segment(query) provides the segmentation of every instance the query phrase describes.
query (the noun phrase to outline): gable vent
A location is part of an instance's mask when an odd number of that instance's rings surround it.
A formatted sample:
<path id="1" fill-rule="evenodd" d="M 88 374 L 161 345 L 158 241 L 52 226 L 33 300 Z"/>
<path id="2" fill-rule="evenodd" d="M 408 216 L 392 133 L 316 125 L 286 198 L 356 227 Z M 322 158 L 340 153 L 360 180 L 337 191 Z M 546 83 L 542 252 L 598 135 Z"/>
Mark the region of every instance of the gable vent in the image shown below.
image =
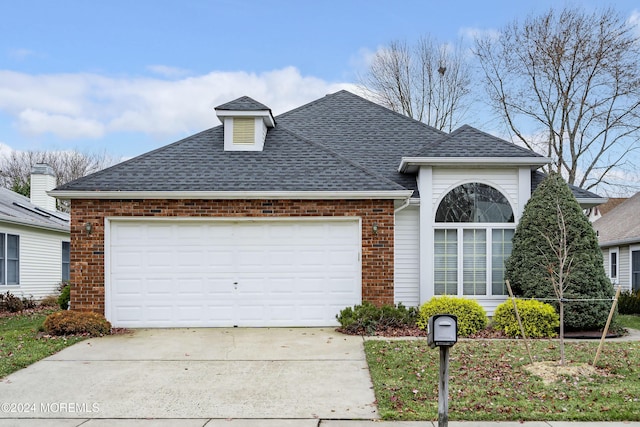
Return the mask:
<path id="1" fill-rule="evenodd" d="M 252 117 L 245 118 L 243 117 L 235 117 L 233 120 L 233 144 L 255 144 L 255 119 Z"/>

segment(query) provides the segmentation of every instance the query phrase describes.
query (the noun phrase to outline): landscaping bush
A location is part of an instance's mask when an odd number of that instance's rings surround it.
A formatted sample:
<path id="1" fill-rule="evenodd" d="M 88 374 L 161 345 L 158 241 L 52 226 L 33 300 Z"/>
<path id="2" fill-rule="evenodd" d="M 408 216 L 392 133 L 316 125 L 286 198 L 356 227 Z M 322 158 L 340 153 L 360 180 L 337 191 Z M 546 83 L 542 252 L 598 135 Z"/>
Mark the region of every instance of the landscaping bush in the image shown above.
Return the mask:
<path id="1" fill-rule="evenodd" d="M 556 329 L 560 326 L 559 317 L 552 305 L 540 301 L 532 300 L 516 299 L 516 303 L 526 336 L 529 338 L 548 338 L 556 336 Z M 522 336 L 511 299 L 499 304 L 494 313 L 493 320 L 493 325 L 495 329 L 503 331 L 507 336 L 514 337 L 518 337 Z"/>
<path id="2" fill-rule="evenodd" d="M 475 300 L 458 297 L 446 296 L 440 296 L 432 298 L 421 306 L 419 310 L 419 316 L 416 324 L 423 329 L 427 329 L 428 319 L 432 316 L 438 314 L 452 314 L 457 316 L 458 336 L 469 336 L 483 329 L 487 326 L 487 319 L 486 312 L 479 303 Z"/>
<path id="3" fill-rule="evenodd" d="M 110 334 L 111 329 L 111 325 L 102 315 L 95 313 L 66 310 L 57 312 L 51 314 L 45 319 L 44 326 L 45 331 L 52 335 L 64 335 L 87 334 L 91 336 L 97 336 Z"/>
<path id="4" fill-rule="evenodd" d="M 37 307 L 38 303 L 34 300 L 33 296 L 28 296 L 30 297 L 22 297 L 21 301 L 23 305 L 23 309 L 33 309 Z"/>
<path id="5" fill-rule="evenodd" d="M 5 293 L 0 295 L 0 311 L 5 311 L 14 313 L 24 310 L 24 304 L 22 300 L 13 294 L 9 291 Z"/>
<path id="6" fill-rule="evenodd" d="M 40 300 L 39 305 L 41 307 L 45 307 L 50 308 L 59 306 L 58 300 L 59 296 L 57 295 L 49 295 Z"/>
<path id="7" fill-rule="evenodd" d="M 568 252 L 566 260 L 569 264 L 564 266 L 564 282 L 566 287 L 563 297 L 569 301 L 564 304 L 564 322 L 566 328 L 576 330 L 598 330 L 604 327 L 611 306 L 610 299 L 614 294 L 613 288 L 604 270 L 602 253 L 594 229 L 566 183 L 560 175 L 553 173 L 548 175 L 536 189 L 526 204 L 513 238 L 513 249 L 505 264 L 505 276 L 511 283 L 514 293 L 520 297 L 544 300 L 556 299 L 553 282 L 561 270 L 558 251 L 562 249 Z M 558 310 L 558 302 L 549 301 Z"/>
<path id="8" fill-rule="evenodd" d="M 71 285 L 67 284 L 61 288 L 61 292 L 58 298 L 58 303 L 61 309 L 66 310 L 69 308 L 70 294 L 70 286 Z"/>
<path id="9" fill-rule="evenodd" d="M 415 326 L 417 317 L 417 308 L 408 308 L 401 304 L 396 306 L 390 305 L 385 305 L 378 307 L 370 302 L 365 301 L 362 305 L 357 305 L 353 307 L 348 307 L 340 311 L 336 318 L 340 324 L 343 331 L 347 333 L 360 334 L 360 333 L 373 334 L 377 330 L 396 327 Z"/>
<path id="10" fill-rule="evenodd" d="M 618 300 L 618 310 L 620 314 L 640 314 L 640 290 L 633 292 L 628 290 L 621 293 Z"/>

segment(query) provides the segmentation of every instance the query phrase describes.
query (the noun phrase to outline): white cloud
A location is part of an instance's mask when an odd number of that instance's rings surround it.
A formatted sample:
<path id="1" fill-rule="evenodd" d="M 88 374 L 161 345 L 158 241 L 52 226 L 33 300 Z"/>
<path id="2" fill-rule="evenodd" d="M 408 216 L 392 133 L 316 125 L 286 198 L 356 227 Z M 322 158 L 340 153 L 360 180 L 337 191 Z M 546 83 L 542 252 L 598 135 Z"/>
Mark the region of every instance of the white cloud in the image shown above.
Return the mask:
<path id="1" fill-rule="evenodd" d="M 0 70 L 0 110 L 9 115 L 20 130 L 28 134 L 39 134 L 50 133 L 65 139 L 90 138 L 100 138 L 112 132 L 139 132 L 161 136 L 173 135 L 202 130 L 218 124 L 213 107 L 241 96 L 247 95 L 268 106 L 277 114 L 341 89 L 355 90 L 355 85 L 344 83 L 331 83 L 315 77 L 301 75 L 298 69 L 291 67 L 280 69 L 261 73 L 229 72 L 214 71 L 208 74 L 177 79 L 111 77 L 87 73 L 35 75 Z"/>
<path id="2" fill-rule="evenodd" d="M 146 68 L 150 71 L 156 74 L 169 78 L 174 78 L 183 77 L 192 73 L 189 70 L 181 68 L 168 66 L 164 65 L 151 65 Z"/>
<path id="3" fill-rule="evenodd" d="M 27 109 L 19 113 L 18 117 L 20 129 L 27 133 L 34 134 L 53 133 L 65 139 L 90 138 L 101 138 L 104 134 L 104 126 L 96 120 L 87 119 L 78 117 L 71 117 L 63 115 L 44 112 L 31 109 Z"/>
<path id="4" fill-rule="evenodd" d="M 478 38 L 484 38 L 486 37 L 490 39 L 495 40 L 499 38 L 501 34 L 499 30 L 493 29 L 484 29 L 472 27 L 464 27 L 460 28 L 458 32 L 459 36 L 463 38 L 463 40 L 472 41 Z"/>

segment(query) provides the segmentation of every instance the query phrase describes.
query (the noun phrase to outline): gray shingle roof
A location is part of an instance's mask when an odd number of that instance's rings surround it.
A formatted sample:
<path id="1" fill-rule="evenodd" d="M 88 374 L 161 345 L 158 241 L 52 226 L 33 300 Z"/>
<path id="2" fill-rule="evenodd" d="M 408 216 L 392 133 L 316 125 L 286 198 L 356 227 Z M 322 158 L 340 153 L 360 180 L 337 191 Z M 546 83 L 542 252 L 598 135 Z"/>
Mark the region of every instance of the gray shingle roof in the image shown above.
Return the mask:
<path id="1" fill-rule="evenodd" d="M 353 94 L 343 90 L 312 102 L 276 117 L 279 126 L 286 127 L 297 134 L 318 142 L 332 149 L 366 168 L 394 181 L 408 189 L 417 190 L 416 176 L 398 172 L 398 167 L 403 156 L 417 151 L 428 142 L 445 134 L 445 133 Z"/>
<path id="2" fill-rule="evenodd" d="M 321 145 L 295 135 L 283 128 L 274 128 L 268 132 L 263 152 L 238 151 L 224 152 L 222 125 L 185 139 L 59 187 L 58 190 L 103 191 L 384 191 L 405 190 L 400 185 L 364 169 L 342 156 Z"/>
<path id="3" fill-rule="evenodd" d="M 543 156 L 529 150 L 486 133 L 467 125 L 465 125 L 446 135 L 443 136 L 421 148 L 413 157 L 523 157 L 542 158 Z"/>
<path id="4" fill-rule="evenodd" d="M 598 231 L 600 246 L 611 246 L 621 244 L 630 244 L 640 242 L 640 192 L 619 205 L 597 220 L 593 224 L 594 229 Z"/>
<path id="5" fill-rule="evenodd" d="M 338 91 L 276 117 L 278 125 L 268 131 L 263 152 L 244 152 L 223 151 L 223 126 L 215 127 L 78 180 L 61 186 L 56 190 L 79 191 L 325 191 L 379 191 L 412 190 L 417 198 L 416 175 L 397 172 L 402 158 L 417 153 L 426 157 L 447 156 L 508 157 L 542 157 L 537 154 L 465 125 L 450 135 L 346 91 Z M 225 110 L 269 110 L 266 106 L 248 97 L 242 97 L 216 108 Z"/>
<path id="6" fill-rule="evenodd" d="M 38 207 L 30 202 L 29 198 L 5 188 L 0 188 L 0 222 L 5 221 L 23 224 L 29 226 L 52 229 L 69 232 L 69 215 L 65 213 L 54 211 L 56 212 L 49 211 Z"/>
<path id="7" fill-rule="evenodd" d="M 243 96 L 234 100 L 215 107 L 216 110 L 245 111 L 270 111 L 270 108 L 259 102 L 247 96 Z"/>
<path id="8" fill-rule="evenodd" d="M 568 184 L 574 196 L 577 200 L 584 199 L 601 199 L 602 197 L 592 192 L 583 189 L 571 184 Z M 532 193 L 544 179 L 547 175 L 539 171 L 532 171 L 531 179 L 531 183 Z"/>

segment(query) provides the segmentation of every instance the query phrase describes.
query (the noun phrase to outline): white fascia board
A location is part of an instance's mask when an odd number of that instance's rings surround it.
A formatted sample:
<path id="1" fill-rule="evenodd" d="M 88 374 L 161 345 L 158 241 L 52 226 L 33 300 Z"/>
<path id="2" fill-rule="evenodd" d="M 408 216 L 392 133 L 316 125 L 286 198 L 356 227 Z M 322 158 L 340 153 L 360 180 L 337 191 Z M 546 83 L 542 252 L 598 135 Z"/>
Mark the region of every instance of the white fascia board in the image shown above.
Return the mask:
<path id="1" fill-rule="evenodd" d="M 640 236 L 628 238 L 616 240 L 598 243 L 601 248 L 607 248 L 621 246 L 632 245 L 638 243 L 640 243 Z"/>
<path id="2" fill-rule="evenodd" d="M 435 157 L 402 157 L 398 172 L 416 172 L 419 167 L 423 165 L 428 166 L 440 165 L 453 166 L 459 166 L 498 167 L 508 167 L 524 165 L 535 167 L 539 167 L 551 163 L 551 159 L 544 157 Z"/>
<path id="3" fill-rule="evenodd" d="M 576 198 L 581 207 L 585 209 L 588 208 L 594 207 L 605 203 L 610 199 L 606 198 Z"/>
<path id="4" fill-rule="evenodd" d="M 52 190 L 47 194 L 58 199 L 180 199 L 225 200 L 256 199 L 260 200 L 267 199 L 293 199 L 316 200 L 373 199 L 407 199 L 413 194 L 413 190 L 381 191 L 300 191 L 281 192 L 277 191 L 252 192 L 248 191 L 127 191 L 88 191 Z"/>
<path id="5" fill-rule="evenodd" d="M 0 222 L 5 223 L 23 226 L 52 231 L 60 232 L 64 233 L 69 234 L 70 230 L 69 227 L 51 225 L 51 226 L 33 222 L 26 220 L 22 220 L 14 218 L 15 217 L 0 216 Z"/>

